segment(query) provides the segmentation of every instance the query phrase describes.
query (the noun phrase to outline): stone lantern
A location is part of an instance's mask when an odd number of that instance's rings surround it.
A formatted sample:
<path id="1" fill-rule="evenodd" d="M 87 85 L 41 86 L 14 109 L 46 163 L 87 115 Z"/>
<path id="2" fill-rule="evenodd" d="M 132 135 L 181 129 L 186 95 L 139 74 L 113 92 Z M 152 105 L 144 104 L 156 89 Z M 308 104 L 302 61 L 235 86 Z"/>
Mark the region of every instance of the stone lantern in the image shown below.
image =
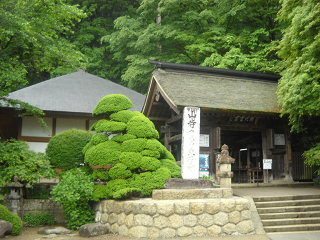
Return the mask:
<path id="1" fill-rule="evenodd" d="M 233 176 L 233 172 L 231 172 L 231 163 L 235 163 L 235 159 L 229 156 L 228 146 L 225 143 L 221 148 L 222 151 L 221 152 L 220 158 L 217 159 L 217 162 L 220 163 L 220 170 L 219 174 L 220 180 L 220 188 L 231 188 L 231 179 Z"/>
<path id="2" fill-rule="evenodd" d="M 6 185 L 10 188 L 10 192 L 9 197 L 11 200 L 11 211 L 15 214 L 17 215 L 18 206 L 18 202 L 20 198 L 20 191 L 23 186 L 24 185 L 18 182 L 18 179 L 15 175 L 14 177 L 14 181 Z"/>

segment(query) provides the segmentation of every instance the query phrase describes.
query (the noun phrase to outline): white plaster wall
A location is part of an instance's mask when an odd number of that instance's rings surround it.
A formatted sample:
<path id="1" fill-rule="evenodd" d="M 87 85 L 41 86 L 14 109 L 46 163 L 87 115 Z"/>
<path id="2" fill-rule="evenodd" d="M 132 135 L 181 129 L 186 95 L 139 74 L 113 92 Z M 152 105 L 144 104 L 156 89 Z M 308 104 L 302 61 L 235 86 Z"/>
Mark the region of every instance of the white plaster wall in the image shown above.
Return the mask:
<path id="1" fill-rule="evenodd" d="M 84 119 L 73 119 L 61 118 L 57 118 L 56 121 L 56 134 L 58 134 L 64 131 L 74 128 L 81 130 L 86 130 L 86 120 Z"/>
<path id="2" fill-rule="evenodd" d="M 28 146 L 29 144 L 30 150 L 32 150 L 36 152 L 40 152 L 45 153 L 45 150 L 48 144 L 49 143 L 41 142 L 27 142 Z"/>
<path id="3" fill-rule="evenodd" d="M 52 122 L 53 122 L 52 118 L 43 118 L 45 122 L 50 129 L 49 131 L 45 131 L 48 129 L 43 129 L 40 125 L 35 119 L 34 117 L 23 117 L 22 119 L 22 123 L 21 136 L 38 137 L 50 137 L 52 132 Z"/>

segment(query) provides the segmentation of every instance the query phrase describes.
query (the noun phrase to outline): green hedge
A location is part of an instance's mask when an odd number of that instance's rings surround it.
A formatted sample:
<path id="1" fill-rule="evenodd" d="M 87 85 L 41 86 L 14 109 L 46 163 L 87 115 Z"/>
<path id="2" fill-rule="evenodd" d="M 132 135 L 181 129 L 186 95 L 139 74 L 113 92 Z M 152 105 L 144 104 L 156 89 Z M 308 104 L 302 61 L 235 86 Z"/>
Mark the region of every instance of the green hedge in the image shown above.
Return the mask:
<path id="1" fill-rule="evenodd" d="M 94 133 L 76 129 L 71 129 L 60 133 L 56 135 L 51 138 L 46 149 L 46 155 L 48 156 L 53 167 L 64 169 L 69 169 L 74 168 L 79 166 L 79 164 L 84 162 L 84 155 L 82 151 L 85 146 L 89 143 Z"/>
<path id="2" fill-rule="evenodd" d="M 7 208 L 4 206 L 0 204 L 0 219 L 10 222 L 13 226 L 11 235 L 18 235 L 20 232 L 22 228 L 23 224 L 22 225 L 22 220 L 18 216 L 13 213 Z"/>
<path id="3" fill-rule="evenodd" d="M 36 213 L 38 214 L 32 213 L 28 213 L 24 215 L 24 221 L 28 224 L 26 225 L 32 227 L 39 226 L 50 225 L 54 225 L 54 219 L 51 213 L 47 212 L 43 212 L 39 213 Z"/>
<path id="4" fill-rule="evenodd" d="M 159 139 L 159 134 L 154 125 L 147 117 L 143 116 L 136 116 L 129 120 L 127 124 L 127 133 L 137 136 L 139 138 L 152 138 Z"/>

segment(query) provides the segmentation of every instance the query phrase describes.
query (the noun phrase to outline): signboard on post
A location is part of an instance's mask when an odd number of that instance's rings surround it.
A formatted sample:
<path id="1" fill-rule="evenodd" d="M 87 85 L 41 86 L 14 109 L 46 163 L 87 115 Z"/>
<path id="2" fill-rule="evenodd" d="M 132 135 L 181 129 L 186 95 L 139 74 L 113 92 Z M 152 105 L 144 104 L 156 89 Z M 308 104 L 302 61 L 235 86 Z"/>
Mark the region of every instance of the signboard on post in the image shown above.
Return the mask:
<path id="1" fill-rule="evenodd" d="M 268 182 L 268 170 L 272 170 L 272 159 L 263 159 L 263 169 L 266 170 L 267 170 L 267 184 Z"/>
<path id="2" fill-rule="evenodd" d="M 272 159 L 263 159 L 263 169 L 266 170 L 272 170 Z"/>

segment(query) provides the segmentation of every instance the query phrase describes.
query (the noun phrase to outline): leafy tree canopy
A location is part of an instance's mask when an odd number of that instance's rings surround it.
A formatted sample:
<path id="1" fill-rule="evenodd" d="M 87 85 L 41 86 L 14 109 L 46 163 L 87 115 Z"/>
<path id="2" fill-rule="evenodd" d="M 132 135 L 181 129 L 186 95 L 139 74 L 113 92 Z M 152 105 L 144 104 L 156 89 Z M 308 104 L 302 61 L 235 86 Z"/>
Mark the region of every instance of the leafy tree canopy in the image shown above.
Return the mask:
<path id="1" fill-rule="evenodd" d="M 276 54 L 278 43 L 284 24 L 280 25 L 275 19 L 280 8 L 279 1 L 275 0 L 266 1 L 262 0 L 229 1 L 217 0 L 177 0 L 167 1 L 143 0 L 134 16 L 122 16 L 114 20 L 116 31 L 105 36 L 102 40 L 110 44 L 114 58 L 120 61 L 124 59 L 129 65 L 122 76 L 122 80 L 128 87 L 143 93 L 147 92 L 147 87 L 153 66 L 148 63 L 147 58 L 151 59 L 170 62 L 191 64 L 266 73 L 279 73 L 282 69 L 282 63 Z M 161 20 L 161 24 L 156 22 Z"/>
<path id="2" fill-rule="evenodd" d="M 281 0 L 282 8 L 279 14 L 280 21 L 288 22 L 289 26 L 284 30 L 284 34 L 280 44 L 279 54 L 285 61 L 286 69 L 282 73 L 282 77 L 279 84 L 277 92 L 282 114 L 289 114 L 290 123 L 292 124 L 292 130 L 299 132 L 304 129 L 303 123 L 306 117 L 319 116 L 320 110 L 320 46 L 320 11 L 320 0 L 303 0 L 298 1 L 290 0 Z"/>

